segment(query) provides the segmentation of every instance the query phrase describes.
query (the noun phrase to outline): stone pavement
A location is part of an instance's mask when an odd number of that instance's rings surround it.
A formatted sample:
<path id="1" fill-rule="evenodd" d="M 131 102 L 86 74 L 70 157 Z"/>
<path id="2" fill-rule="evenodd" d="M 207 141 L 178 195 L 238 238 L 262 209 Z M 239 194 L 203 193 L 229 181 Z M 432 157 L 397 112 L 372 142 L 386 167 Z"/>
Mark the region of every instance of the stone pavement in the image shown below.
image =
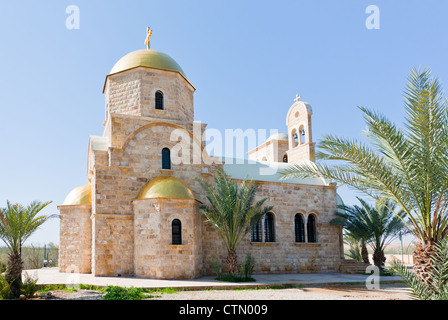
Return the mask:
<path id="1" fill-rule="evenodd" d="M 125 287 L 160 288 L 164 288 L 168 287 L 188 290 L 245 288 L 276 285 L 287 285 L 320 286 L 343 284 L 352 284 L 356 283 L 365 284 L 367 279 L 371 284 L 375 280 L 379 280 L 379 284 L 401 282 L 402 278 L 395 276 L 385 276 L 378 279 L 373 279 L 372 276 L 357 274 L 327 273 L 307 273 L 285 274 L 257 274 L 251 275 L 257 282 L 245 282 L 239 283 L 220 281 L 215 280 L 213 276 L 206 276 L 195 279 L 185 280 L 171 280 L 149 279 L 130 277 L 96 277 L 91 274 L 67 273 L 61 273 L 58 268 L 41 268 L 43 269 L 24 270 L 28 275 L 39 278 L 37 284 L 41 285 L 50 284 L 59 284 L 68 285 L 85 284 L 103 287 L 110 285 Z"/>

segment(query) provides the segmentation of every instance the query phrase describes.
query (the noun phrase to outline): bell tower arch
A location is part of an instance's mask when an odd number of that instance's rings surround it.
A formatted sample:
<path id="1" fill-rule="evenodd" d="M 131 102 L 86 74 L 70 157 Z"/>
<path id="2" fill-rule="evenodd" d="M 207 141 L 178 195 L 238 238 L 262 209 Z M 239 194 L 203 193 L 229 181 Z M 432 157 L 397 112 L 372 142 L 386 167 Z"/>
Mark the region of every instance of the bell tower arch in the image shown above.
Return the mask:
<path id="1" fill-rule="evenodd" d="M 287 152 L 288 162 L 293 163 L 299 162 L 304 160 L 315 161 L 315 143 L 312 139 L 312 124 L 311 119 L 312 113 L 312 109 L 310 104 L 306 102 L 300 101 L 301 97 L 297 95 L 294 103 L 290 108 L 287 114 L 286 121 L 286 125 L 288 129 L 288 146 L 289 148 Z"/>

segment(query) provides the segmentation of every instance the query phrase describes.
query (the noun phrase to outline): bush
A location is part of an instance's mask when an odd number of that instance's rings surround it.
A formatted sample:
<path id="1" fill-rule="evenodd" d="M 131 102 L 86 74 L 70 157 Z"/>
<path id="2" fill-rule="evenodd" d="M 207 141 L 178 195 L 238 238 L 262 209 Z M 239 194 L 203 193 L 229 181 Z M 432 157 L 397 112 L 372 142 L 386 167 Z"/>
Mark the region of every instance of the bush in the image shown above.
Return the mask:
<path id="1" fill-rule="evenodd" d="M 22 283 L 21 288 L 21 294 L 25 295 L 28 298 L 32 298 L 35 294 L 37 291 L 37 283 L 38 279 L 36 276 L 36 278 L 29 276 L 26 272 L 25 274 L 25 279 Z"/>
<path id="2" fill-rule="evenodd" d="M 216 274 L 217 277 L 220 278 L 222 273 L 221 261 L 220 260 L 218 257 L 214 257 L 209 260 L 209 262 L 210 264 Z"/>
<path id="3" fill-rule="evenodd" d="M 132 287 L 130 288 L 129 289 L 117 286 L 109 286 L 105 288 L 106 294 L 103 298 L 103 300 L 140 300 L 145 298 L 145 294 L 143 293 L 143 289 L 139 288 Z"/>
<path id="4" fill-rule="evenodd" d="M 12 293 L 11 292 L 10 287 L 4 276 L 0 274 L 0 300 L 9 299 L 12 297 Z"/>
<path id="5" fill-rule="evenodd" d="M 249 254 L 246 255 L 246 259 L 244 262 L 241 266 L 240 275 L 241 278 L 247 279 L 251 278 L 252 275 L 254 270 L 255 264 L 255 259 Z"/>

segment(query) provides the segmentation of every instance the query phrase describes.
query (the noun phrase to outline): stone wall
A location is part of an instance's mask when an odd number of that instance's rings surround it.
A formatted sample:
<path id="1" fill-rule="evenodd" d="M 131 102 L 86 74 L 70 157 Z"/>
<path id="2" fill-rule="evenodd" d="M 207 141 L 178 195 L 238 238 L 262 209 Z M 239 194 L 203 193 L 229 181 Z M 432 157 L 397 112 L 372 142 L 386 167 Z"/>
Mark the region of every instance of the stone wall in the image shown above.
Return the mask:
<path id="1" fill-rule="evenodd" d="M 92 273 L 96 276 L 128 276 L 134 274 L 134 230 L 133 215 L 123 215 L 117 214 L 113 215 L 101 214 L 94 214 L 92 220 L 92 229 L 93 233 L 92 242 Z"/>
<path id="2" fill-rule="evenodd" d="M 329 225 L 336 207 L 336 189 L 332 187 L 313 186 L 282 183 L 272 183 L 264 182 L 260 186 L 257 198 L 269 197 L 264 205 L 272 205 L 275 218 L 275 242 L 251 242 L 249 233 L 241 242 L 237 251 L 240 262 L 244 261 L 246 254 L 251 254 L 255 259 L 255 273 L 276 273 L 326 271 L 338 271 L 341 263 L 342 247 L 342 232 L 340 227 Z M 219 257 L 223 264 L 226 254 L 226 250 L 223 242 L 219 237 L 217 233 L 211 226 L 204 222 L 203 226 L 204 274 L 214 274 L 209 261 L 212 257 Z M 300 212 L 305 218 L 310 214 L 314 214 L 317 218 L 317 243 L 295 243 L 294 215 Z"/>
<path id="3" fill-rule="evenodd" d="M 61 272 L 90 273 L 91 271 L 91 250 L 92 242 L 91 209 L 91 205 L 65 205 L 63 206 L 58 206 L 60 214 L 60 239 L 59 262 L 59 268 Z"/>
<path id="4" fill-rule="evenodd" d="M 195 89 L 188 81 L 177 72 L 168 71 L 142 67 L 138 67 L 127 71 L 109 75 L 106 80 L 104 91 L 108 113 L 113 114 L 123 114 L 150 117 L 162 119 L 176 120 L 193 123 L 194 119 L 193 94 Z M 163 93 L 164 101 L 164 110 L 155 110 L 155 93 L 159 90 Z"/>
<path id="5" fill-rule="evenodd" d="M 197 208 L 197 201 L 192 199 L 148 199 L 134 201 L 135 218 L 134 223 L 135 233 L 135 276 L 163 279 L 170 279 L 195 278 L 201 275 L 202 267 L 202 235 L 200 225 L 200 217 Z M 172 221 L 178 218 L 181 222 L 181 231 L 182 241 L 180 245 L 176 245 L 172 244 Z"/>

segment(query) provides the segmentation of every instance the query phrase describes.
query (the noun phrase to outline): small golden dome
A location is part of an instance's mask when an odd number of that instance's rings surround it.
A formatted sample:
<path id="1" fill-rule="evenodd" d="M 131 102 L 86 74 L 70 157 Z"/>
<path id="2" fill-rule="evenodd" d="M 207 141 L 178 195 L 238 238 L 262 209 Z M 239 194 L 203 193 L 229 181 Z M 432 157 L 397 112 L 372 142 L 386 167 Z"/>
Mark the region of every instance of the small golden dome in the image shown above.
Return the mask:
<path id="1" fill-rule="evenodd" d="M 74 189 L 68 194 L 63 203 L 63 205 L 91 205 L 91 188 L 90 183 L 89 185 L 81 186 Z"/>
<path id="2" fill-rule="evenodd" d="M 171 198 L 190 199 L 194 199 L 194 195 L 186 183 L 179 179 L 174 177 L 169 177 L 164 176 L 155 178 L 146 184 L 141 190 L 136 200 L 152 199 L 157 198 Z"/>
<path id="3" fill-rule="evenodd" d="M 141 66 L 165 70 L 174 71 L 181 73 L 185 77 L 186 77 L 185 73 L 176 61 L 166 54 L 152 49 L 151 50 L 143 49 L 141 50 L 137 50 L 130 53 L 121 58 L 114 66 L 110 72 L 112 74 L 126 70 Z"/>

